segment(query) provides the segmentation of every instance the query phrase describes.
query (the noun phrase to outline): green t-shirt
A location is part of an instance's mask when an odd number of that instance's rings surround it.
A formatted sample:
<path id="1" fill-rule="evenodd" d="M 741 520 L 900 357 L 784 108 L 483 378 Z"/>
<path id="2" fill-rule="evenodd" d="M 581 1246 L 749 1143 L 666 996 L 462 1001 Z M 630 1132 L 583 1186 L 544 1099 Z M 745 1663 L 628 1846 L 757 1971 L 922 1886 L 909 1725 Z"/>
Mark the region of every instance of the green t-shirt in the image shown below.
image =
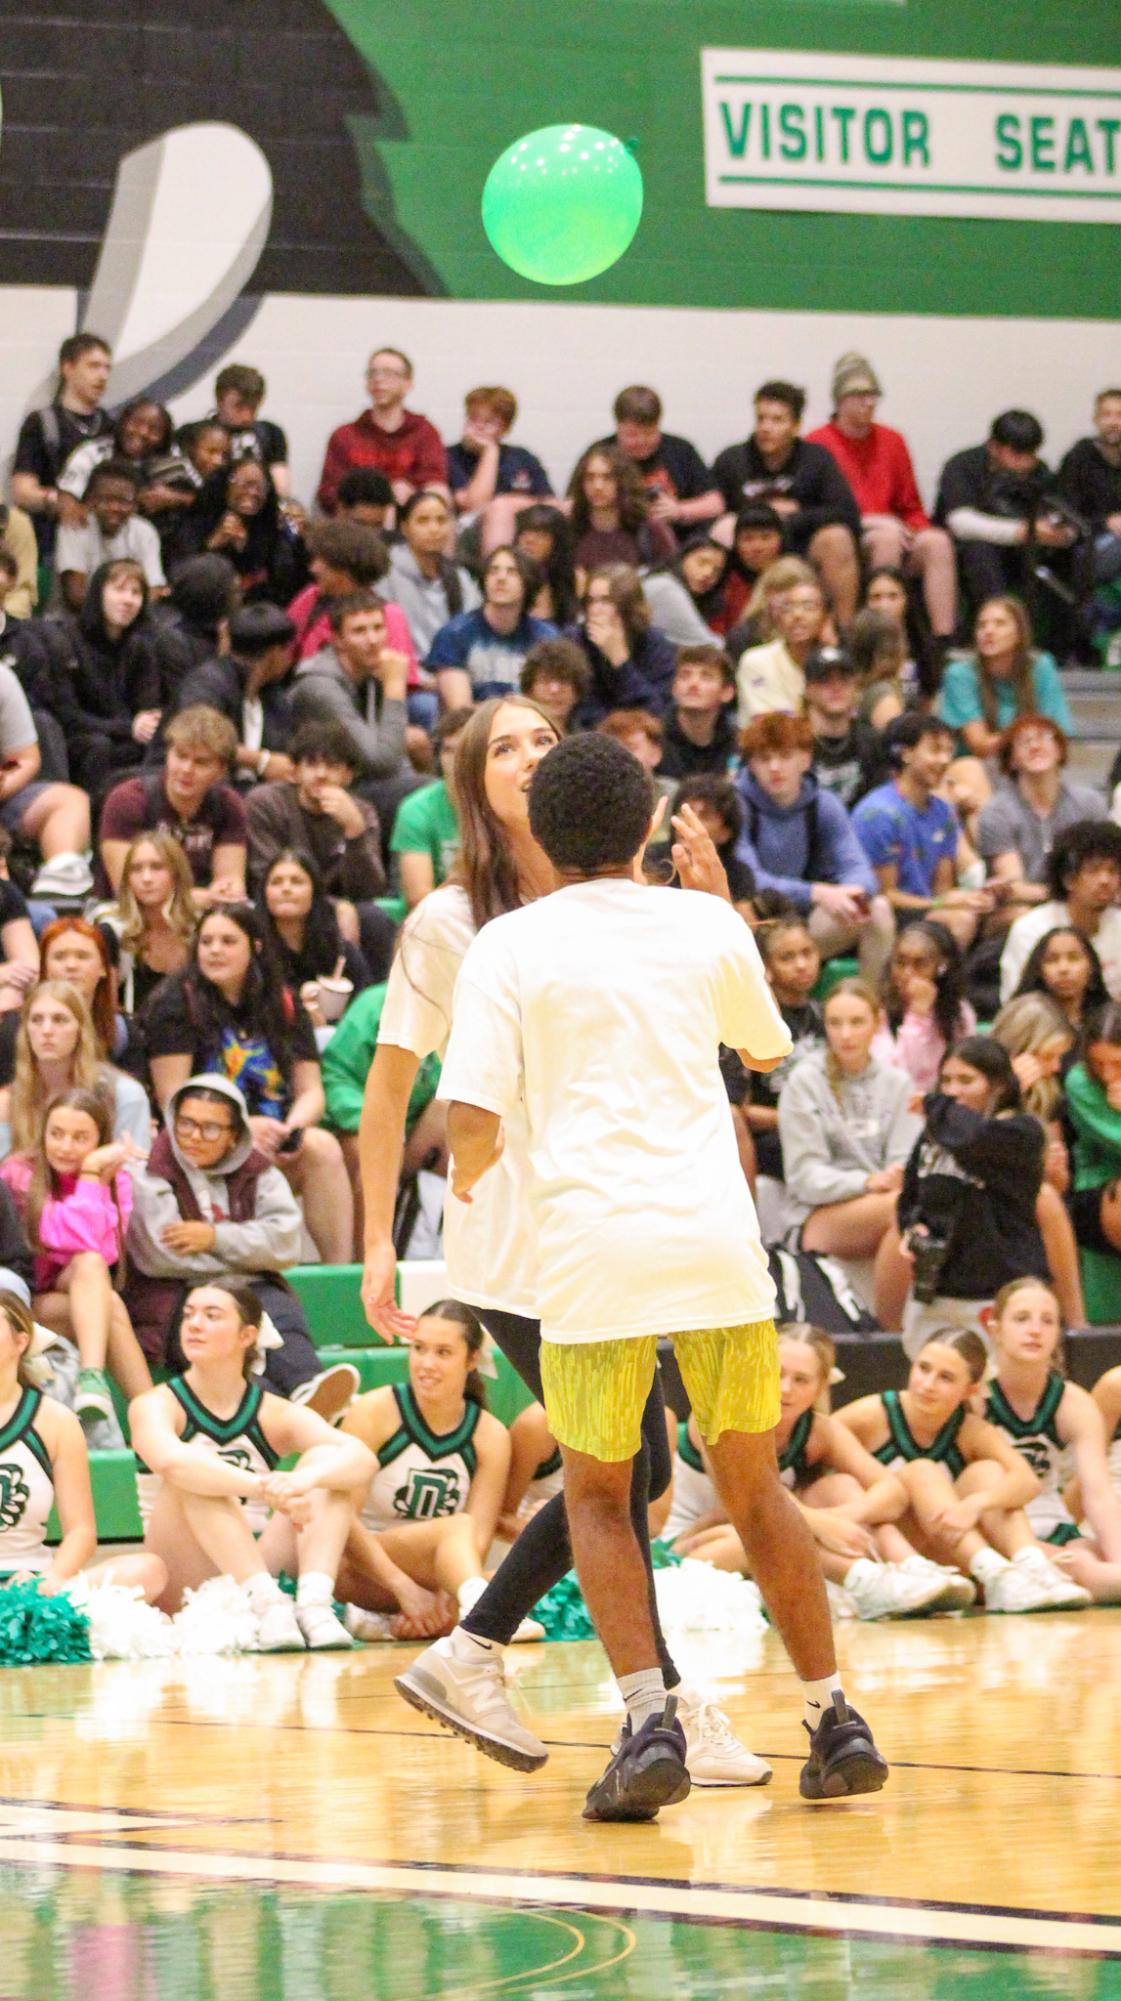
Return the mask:
<path id="1" fill-rule="evenodd" d="M 976 661 L 972 657 L 952 659 L 946 665 L 938 705 L 938 716 L 959 736 L 967 723 L 985 720 Z M 1031 677 L 1035 712 L 1052 720 L 1068 733 L 1071 727 L 1070 715 L 1056 663 L 1048 652 L 1034 654 L 1031 665 Z M 1016 717 L 1016 695 L 1011 681 L 999 680 L 995 686 L 998 729 L 1006 729 Z"/>
<path id="2" fill-rule="evenodd" d="M 433 865 L 435 886 L 444 882 L 459 851 L 460 835 L 457 814 L 444 780 L 440 779 L 406 796 L 398 808 L 390 840 L 391 851 L 396 854 L 419 853 L 428 855 Z"/>
<path id="3" fill-rule="evenodd" d="M 356 997 L 332 1033 L 320 1057 L 325 1099 L 328 1125 L 340 1132 L 357 1132 L 367 1076 L 374 1057 L 387 990 L 386 982 L 367 988 Z M 405 1127 L 407 1135 L 435 1095 L 440 1078 L 440 1061 L 433 1053 L 420 1062 L 407 1108 Z"/>

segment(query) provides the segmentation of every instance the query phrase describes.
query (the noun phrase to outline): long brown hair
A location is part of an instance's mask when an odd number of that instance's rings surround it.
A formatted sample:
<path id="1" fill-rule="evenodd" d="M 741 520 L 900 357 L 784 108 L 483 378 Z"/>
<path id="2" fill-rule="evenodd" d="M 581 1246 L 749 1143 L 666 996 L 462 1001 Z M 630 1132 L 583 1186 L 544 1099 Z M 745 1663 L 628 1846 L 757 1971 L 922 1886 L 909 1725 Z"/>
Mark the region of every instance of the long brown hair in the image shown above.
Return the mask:
<path id="1" fill-rule="evenodd" d="M 650 515 L 650 501 L 641 472 L 635 461 L 620 451 L 616 445 L 593 445 L 582 454 L 575 467 L 569 483 L 568 494 L 571 504 L 570 520 L 574 537 L 578 539 L 591 529 L 590 508 L 584 490 L 584 477 L 591 461 L 598 458 L 606 462 L 615 481 L 616 501 L 620 528 L 634 535 Z"/>
<path id="2" fill-rule="evenodd" d="M 180 937 L 185 947 L 192 941 L 197 916 L 192 899 L 193 878 L 181 843 L 166 830 L 157 829 L 139 833 L 127 847 L 116 904 L 122 921 L 121 942 L 123 949 L 135 956 L 143 945 L 146 928 L 145 915 L 131 888 L 130 872 L 139 851 L 145 845 L 152 846 L 171 875 L 172 889 L 163 913 L 172 930 Z"/>
<path id="3" fill-rule="evenodd" d="M 556 725 L 537 701 L 514 692 L 488 699 L 476 709 L 457 740 L 451 789 L 459 818 L 461 837 L 460 855 L 449 878 L 467 892 L 476 929 L 480 929 L 493 918 L 519 908 L 525 900 L 518 876 L 517 866 L 503 830 L 489 802 L 486 790 L 487 755 L 494 717 L 504 705 L 525 709 L 538 715 L 560 741 Z"/>
<path id="4" fill-rule="evenodd" d="M 999 594 L 986 599 L 978 609 L 978 621 L 989 604 L 999 605 L 1009 613 L 1017 627 L 1017 640 L 1010 679 L 1015 698 L 1015 714 L 1017 718 L 1034 712 L 1035 696 L 1032 673 L 1033 651 L 1033 634 L 1026 609 L 1019 599 L 1014 596 Z M 998 729 L 998 687 L 986 663 L 975 653 L 979 694 L 986 725 L 993 730 Z"/>
<path id="5" fill-rule="evenodd" d="M 103 1072 L 93 1019 L 81 994 L 71 982 L 44 979 L 29 993 L 22 1007 L 17 1035 L 13 1081 L 11 1086 L 10 1119 L 13 1152 L 30 1153 L 37 1145 L 48 1098 L 30 1043 L 28 1032 L 29 1015 L 37 1000 L 46 995 L 68 1009 L 79 1026 L 79 1038 L 69 1062 L 72 1086 L 98 1092 L 112 1104 L 111 1091 Z"/>
<path id="6" fill-rule="evenodd" d="M 93 944 L 99 955 L 103 969 L 89 1008 L 102 1057 L 110 1057 L 115 1045 L 116 1030 L 112 957 L 104 935 L 98 926 L 77 915 L 72 914 L 58 917 L 45 927 L 40 939 L 40 966 L 44 977 L 49 977 L 47 969 L 51 945 L 71 931 Z"/>
<path id="7" fill-rule="evenodd" d="M 113 1107 L 99 1091 L 80 1088 L 73 1088 L 56 1093 L 45 1106 L 35 1144 L 30 1151 L 31 1173 L 24 1205 L 24 1224 L 28 1240 L 33 1250 L 40 1253 L 43 1248 L 39 1232 L 43 1210 L 48 1200 L 57 1193 L 55 1174 L 46 1156 L 46 1129 L 51 1113 L 59 1109 L 68 1109 L 87 1115 L 96 1127 L 98 1147 L 108 1145 L 113 1138 Z M 124 1234 L 115 1185 L 110 1185 L 109 1193 L 117 1211 L 118 1258 L 117 1263 L 118 1283 L 123 1276 Z"/>

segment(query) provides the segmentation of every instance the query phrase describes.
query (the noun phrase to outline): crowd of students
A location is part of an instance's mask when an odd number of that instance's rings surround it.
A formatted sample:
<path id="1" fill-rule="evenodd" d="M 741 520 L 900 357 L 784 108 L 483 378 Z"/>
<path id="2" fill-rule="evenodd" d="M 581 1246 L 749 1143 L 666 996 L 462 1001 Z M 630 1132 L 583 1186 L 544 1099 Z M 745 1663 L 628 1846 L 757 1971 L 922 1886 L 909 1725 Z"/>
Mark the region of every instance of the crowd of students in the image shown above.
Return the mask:
<path id="1" fill-rule="evenodd" d="M 860 1609 L 965 1602 L 960 1583 L 928 1596 L 939 1555 L 1000 1603 L 1046 1560 L 1020 1536 L 1025 1492 L 996 1536 L 969 1469 L 1023 1473 L 983 1439 L 954 1475 L 980 1549 L 932 1532 L 938 1492 L 870 1468 L 890 1440 L 939 1436 L 981 1391 L 975 1340 L 1012 1285 L 1083 1318 L 1079 1250 L 1121 1255 L 1121 834 L 1112 793 L 1067 778 L 1069 713 L 1054 653 L 1086 658 L 1111 624 L 1121 548 L 1121 391 L 1101 392 L 1090 437 L 1049 474 L 1033 417 L 1004 412 L 986 445 L 951 459 L 928 517 L 900 434 L 874 421 L 881 385 L 861 355 L 837 363 L 832 422 L 803 440 L 801 391 L 775 380 L 758 390 L 753 433 L 707 467 L 643 385 L 619 393 L 614 432 L 583 450 L 562 496 L 531 453 L 508 442 L 517 402 L 500 386 L 469 392 L 462 440 L 449 446 L 408 406 L 412 365 L 393 348 L 370 357 L 368 410 L 330 438 L 313 515 L 292 495 L 283 430 L 261 415 L 265 381 L 246 365 L 221 370 L 212 412 L 181 428 L 148 396 L 108 415 L 106 344 L 86 333 L 63 343 L 57 397 L 24 421 L 0 526 L 0 1255 L 29 1302 L 7 1295 L 12 1372 L 49 1329 L 56 1391 L 83 1429 L 43 1430 L 14 1374 L 0 1414 L 50 1460 L 122 1438 L 112 1388 L 132 1403 L 148 1471 L 163 1483 L 145 1590 L 168 1603 L 210 1566 L 240 1578 L 264 1624 L 309 1644 L 347 1644 L 322 1615 L 341 1572 L 348 1603 L 417 1637 L 474 1603 L 495 1524 L 515 1518 L 496 1430 L 460 1410 L 459 1365 L 476 1333 L 449 1305 L 440 1338 L 414 1347 L 414 1390 L 356 1402 L 353 1369 L 322 1371 L 286 1269 L 302 1260 L 391 1262 L 406 1245 L 412 1183 L 448 1165 L 438 1081 L 456 969 L 474 929 L 552 884 L 523 824 L 526 761 L 574 730 L 602 730 L 634 751 L 677 813 L 691 808 L 716 844 L 733 904 L 754 931 L 795 1052 L 772 1076 L 724 1065 L 741 1164 L 775 1236 L 800 1253 L 874 1263 L 870 1299 L 922 1370 L 934 1336 L 943 1412 L 915 1382 L 879 1414 L 799 1425 L 823 1389 L 803 1343 L 780 1451 L 799 1435 L 797 1479 L 827 1523 L 827 1572 Z M 462 1433 L 454 1533 L 395 1530 L 377 1497 L 390 1457 Z M 564 1547 L 560 1500 L 530 1537 L 492 1631 L 518 1631 Z M 1090 1531 L 1078 1580 L 1102 1598 L 1121 1549 L 1088 1442 L 1075 1468 Z M 250 1472 L 195 1489 L 196 1437 L 227 1444 L 250 1439 Z M 256 1554 L 229 1528 L 230 1502 L 257 1499 L 278 1525 Z M 670 1481 L 658 1409 L 650 1410 L 641 1513 Z M 1024 1356 L 987 1396 L 1015 1411 L 1032 1389 Z M 283 1566 L 302 1579 L 294 1616 L 264 1577 Z M 653 881 L 673 879 L 670 843 L 656 835 L 645 863 Z M 696 1551 L 731 1560 L 728 1532 L 709 1522 Z M 1096 1421 L 1073 1390 L 1069 1437 L 1089 1439 Z M 860 977 L 822 972 L 850 952 Z M 265 1384 L 243 1387 L 250 1354 Z"/>

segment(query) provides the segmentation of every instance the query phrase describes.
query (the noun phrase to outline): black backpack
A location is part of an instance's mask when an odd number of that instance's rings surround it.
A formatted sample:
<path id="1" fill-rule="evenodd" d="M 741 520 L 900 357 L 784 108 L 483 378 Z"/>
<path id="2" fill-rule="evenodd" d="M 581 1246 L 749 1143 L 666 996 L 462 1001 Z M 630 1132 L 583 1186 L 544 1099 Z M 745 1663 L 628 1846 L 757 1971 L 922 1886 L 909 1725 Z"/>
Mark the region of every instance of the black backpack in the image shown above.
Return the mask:
<path id="1" fill-rule="evenodd" d="M 880 1332 L 879 1324 L 852 1288 L 842 1264 L 833 1257 L 775 1246 L 767 1251 L 769 1269 L 777 1294 L 774 1318 L 777 1324 L 788 1321 L 809 1323 L 832 1335 L 872 1334 Z"/>

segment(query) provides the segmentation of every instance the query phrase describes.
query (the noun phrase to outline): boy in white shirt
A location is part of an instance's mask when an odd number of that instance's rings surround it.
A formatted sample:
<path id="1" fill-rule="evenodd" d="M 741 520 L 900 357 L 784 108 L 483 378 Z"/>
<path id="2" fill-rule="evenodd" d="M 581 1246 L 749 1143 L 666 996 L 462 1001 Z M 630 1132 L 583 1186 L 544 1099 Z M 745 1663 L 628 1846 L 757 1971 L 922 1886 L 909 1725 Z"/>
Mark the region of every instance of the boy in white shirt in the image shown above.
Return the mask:
<path id="1" fill-rule="evenodd" d="M 757 1069 L 771 1070 L 791 1049 L 749 931 L 730 905 L 713 896 L 681 897 L 635 879 L 653 816 L 653 790 L 644 769 L 619 743 L 597 734 L 563 741 L 537 768 L 530 793 L 530 827 L 565 885 L 552 896 L 492 921 L 471 945 L 461 971 L 440 1094 L 449 1100 L 454 1194 L 463 1201 L 501 1152 L 501 1120 L 520 1106 L 529 1125 L 530 1200 L 537 1231 L 546 1408 L 564 1457 L 566 1499 L 577 1571 L 628 1711 L 620 1746 L 587 1798 L 587 1818 L 648 1819 L 689 1792 L 684 1739 L 659 1672 L 642 1562 L 627 1510 L 633 1457 L 660 1336 L 670 1335 L 719 1487 L 770 1611 L 804 1683 L 811 1752 L 800 1782 L 804 1798 L 821 1799 L 880 1789 L 888 1772 L 864 1722 L 843 1702 L 823 1585 L 807 1527 L 780 1483 L 772 1435 L 779 1413 L 774 1294 L 717 1064 L 721 1041 Z M 684 841 L 674 851 L 684 879 L 692 880 L 694 857 Z"/>

